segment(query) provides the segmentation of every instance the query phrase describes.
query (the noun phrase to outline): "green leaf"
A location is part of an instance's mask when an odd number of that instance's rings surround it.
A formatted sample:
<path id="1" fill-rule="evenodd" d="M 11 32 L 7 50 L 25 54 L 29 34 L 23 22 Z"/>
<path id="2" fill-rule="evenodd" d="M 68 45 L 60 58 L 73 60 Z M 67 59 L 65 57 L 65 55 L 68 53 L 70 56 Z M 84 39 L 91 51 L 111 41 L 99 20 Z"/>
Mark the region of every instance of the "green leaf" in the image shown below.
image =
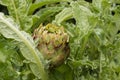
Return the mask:
<path id="1" fill-rule="evenodd" d="M 13 68 L 11 63 L 9 62 L 5 63 L 1 63 L 0 61 L 0 72 L 1 76 L 0 74 L 0 80 L 17 80 L 18 78 L 18 74 L 17 73 Z"/>
<path id="2" fill-rule="evenodd" d="M 100 11 L 102 7 L 101 5 L 102 1 L 103 0 L 93 0 L 92 5 L 93 3 L 94 8 L 96 8 L 96 10 Z"/>
<path id="3" fill-rule="evenodd" d="M 34 74 L 39 78 L 40 76 L 43 80 L 47 80 L 46 73 L 44 69 L 44 66 L 42 62 L 43 60 L 42 54 L 41 56 L 39 52 L 37 51 L 39 50 L 36 50 L 34 42 L 31 36 L 23 31 L 20 31 L 18 28 L 18 27 L 15 22 L 12 22 L 14 21 L 10 18 L 5 17 L 1 12 L 0 15 L 0 32 L 3 36 L 4 34 L 4 37 L 13 39 L 19 42 L 20 48 L 23 56 L 32 63 L 32 62 L 35 63 L 35 64 L 38 68 L 33 69 L 36 70 L 36 69 L 41 73 L 43 74 L 37 74 L 39 75 Z"/>
<path id="4" fill-rule="evenodd" d="M 91 33 L 93 28 L 94 28 L 94 26 L 90 26 L 89 19 L 92 15 L 93 17 L 93 15 L 90 9 L 85 6 L 78 4 L 77 0 L 76 2 L 72 2 L 71 4 L 73 13 L 73 16 L 76 22 L 76 27 L 77 25 L 78 30 L 76 30 L 77 36 L 78 37 L 74 39 L 75 41 L 73 42 L 79 46 L 75 48 L 77 49 L 81 48 L 80 49 L 76 54 L 76 58 L 82 59 L 81 58 L 83 57 L 85 48 L 89 39 L 88 39 Z"/>
<path id="5" fill-rule="evenodd" d="M 6 54 L 5 56 L 0 50 L 0 62 L 5 62 L 7 57 L 6 58 Z"/>
<path id="6" fill-rule="evenodd" d="M 60 23 L 73 17 L 72 9 L 70 8 L 67 8 L 63 9 L 60 13 L 55 16 L 55 21 L 54 22 L 59 25 L 60 25 Z"/>
<path id="7" fill-rule="evenodd" d="M 6 39 L 2 36 L 0 38 L 0 62 L 6 63 L 6 62 L 10 60 L 10 61 L 18 66 L 22 66 L 23 64 L 23 63 L 20 56 L 19 55 L 17 51 L 15 43 L 16 44 L 18 44 L 14 41 Z M 14 42 L 14 43 L 13 44 L 13 42 Z"/>
<path id="8" fill-rule="evenodd" d="M 29 10 L 29 14 L 31 14 L 38 8 L 42 7 L 44 5 L 54 3 L 66 1 L 71 1 L 69 0 L 38 0 L 33 4 L 31 5 Z"/>
<path id="9" fill-rule="evenodd" d="M 48 8 L 44 8 L 38 11 L 34 16 L 36 16 L 37 17 L 35 21 L 34 22 L 33 27 L 34 25 L 34 28 L 38 27 L 40 24 L 41 23 L 42 23 L 48 20 L 49 17 L 50 19 L 50 17 L 55 15 L 55 14 L 60 11 L 65 7 L 46 7 Z"/>
<path id="10" fill-rule="evenodd" d="M 31 70 L 32 70 L 33 74 L 38 77 L 38 79 L 41 79 L 41 78 L 43 79 L 42 76 L 44 76 L 44 74 L 39 71 L 38 71 L 38 68 L 39 68 L 36 64 L 32 63 L 29 64 L 30 65 Z M 47 79 L 48 75 L 46 75 L 46 79 Z M 40 74 L 41 76 L 39 76 Z M 45 78 L 44 79 L 45 79 Z"/>
<path id="11" fill-rule="evenodd" d="M 20 24 L 20 27 L 25 30 L 27 31 L 27 30 L 31 28 L 32 24 L 32 17 L 27 15 L 28 14 L 29 6 L 31 5 L 32 1 L 33 0 L 1 0 L 0 3 L 1 4 L 7 6 L 9 14 L 9 15 L 13 17 L 18 24 Z"/>
<path id="12" fill-rule="evenodd" d="M 76 2 L 72 2 L 74 3 L 71 3 L 73 13 L 73 17 L 74 17 L 76 21 L 77 27 L 79 27 L 81 32 L 86 33 L 89 31 L 90 25 L 89 27 L 88 17 L 92 15 L 92 13 L 87 7 L 80 5 Z"/>

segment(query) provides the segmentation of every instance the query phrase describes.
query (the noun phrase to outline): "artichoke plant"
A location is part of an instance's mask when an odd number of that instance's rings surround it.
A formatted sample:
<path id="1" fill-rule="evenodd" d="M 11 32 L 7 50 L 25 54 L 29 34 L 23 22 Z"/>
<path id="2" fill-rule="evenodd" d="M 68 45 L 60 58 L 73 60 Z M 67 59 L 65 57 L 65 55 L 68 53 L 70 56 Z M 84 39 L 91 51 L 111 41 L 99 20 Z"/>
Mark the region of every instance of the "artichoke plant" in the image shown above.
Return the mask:
<path id="1" fill-rule="evenodd" d="M 63 27 L 59 27 L 54 24 L 49 24 L 51 23 L 47 24 L 46 26 L 41 25 L 36 29 L 35 30 L 33 34 L 33 38 L 36 43 L 37 43 L 37 47 L 39 50 L 43 55 L 43 56 L 45 59 L 50 61 L 49 67 L 56 67 L 62 64 L 69 55 L 70 51 L 69 44 L 68 46 L 69 40 L 69 36 L 65 31 Z"/>

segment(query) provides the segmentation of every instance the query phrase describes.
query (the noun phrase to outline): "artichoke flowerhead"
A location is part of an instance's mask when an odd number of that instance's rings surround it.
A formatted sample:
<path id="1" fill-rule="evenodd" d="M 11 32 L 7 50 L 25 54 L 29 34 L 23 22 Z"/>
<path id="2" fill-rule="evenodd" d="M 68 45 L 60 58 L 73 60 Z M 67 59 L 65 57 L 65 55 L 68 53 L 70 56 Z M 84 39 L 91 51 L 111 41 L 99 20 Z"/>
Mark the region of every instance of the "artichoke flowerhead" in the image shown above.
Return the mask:
<path id="1" fill-rule="evenodd" d="M 45 26 L 41 25 L 36 29 L 35 30 L 33 34 L 33 38 L 35 41 L 36 43 L 37 41 L 37 47 L 39 50 L 43 55 L 45 59 L 50 60 L 50 67 L 56 67 L 62 64 L 69 55 L 70 51 L 69 44 L 68 46 L 69 40 L 69 36 L 65 31 L 63 27 L 59 27 L 53 24 L 48 24 Z"/>

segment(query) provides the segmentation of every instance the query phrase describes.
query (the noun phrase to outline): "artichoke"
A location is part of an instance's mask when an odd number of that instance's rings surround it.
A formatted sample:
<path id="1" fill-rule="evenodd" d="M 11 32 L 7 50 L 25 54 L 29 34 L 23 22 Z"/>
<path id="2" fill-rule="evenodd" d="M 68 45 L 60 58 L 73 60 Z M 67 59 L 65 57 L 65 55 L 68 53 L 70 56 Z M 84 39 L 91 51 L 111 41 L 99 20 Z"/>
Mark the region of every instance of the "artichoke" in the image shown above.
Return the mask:
<path id="1" fill-rule="evenodd" d="M 47 24 L 46 26 L 41 25 L 36 29 L 35 30 L 33 34 L 33 38 L 36 43 L 37 43 L 37 47 L 39 51 L 43 54 L 43 56 L 45 59 L 50 61 L 49 67 L 56 67 L 61 65 L 69 55 L 70 51 L 69 44 L 68 46 L 69 40 L 69 36 L 65 31 L 63 27 L 59 27 L 54 24 L 49 24 L 51 23 Z"/>

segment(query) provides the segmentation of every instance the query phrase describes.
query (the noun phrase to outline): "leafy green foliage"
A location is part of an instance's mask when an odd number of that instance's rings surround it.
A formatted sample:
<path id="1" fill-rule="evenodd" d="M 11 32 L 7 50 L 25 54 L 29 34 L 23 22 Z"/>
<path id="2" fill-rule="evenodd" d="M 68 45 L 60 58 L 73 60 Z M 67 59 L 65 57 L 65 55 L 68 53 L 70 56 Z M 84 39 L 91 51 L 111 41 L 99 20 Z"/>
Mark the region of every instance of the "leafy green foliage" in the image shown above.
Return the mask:
<path id="1" fill-rule="evenodd" d="M 47 4 L 59 2 L 69 1 L 71 0 L 36 0 L 34 4 L 31 5 L 29 10 L 29 14 L 32 14 L 34 11 L 35 10 L 40 7 L 42 7 L 42 6 Z"/>
<path id="2" fill-rule="evenodd" d="M 3 14 L 3 12 L 0 13 L 0 79 L 3 80 L 120 80 L 120 31 L 119 33 L 120 27 L 120 0 L 92 0 L 92 2 L 86 2 L 90 0 L 0 0 L 0 5 L 3 5 L 7 7 L 7 11 L 4 7 L 4 12 L 8 11 L 8 15 Z M 64 64 L 56 68 L 48 69 L 48 65 L 49 61 L 44 60 L 42 53 L 37 50 L 36 45 L 32 38 L 32 34 L 35 28 L 37 28 L 41 23 L 45 24 L 52 23 L 65 27 L 66 31 L 70 36 L 70 43 L 69 41 L 70 49 L 70 57 L 66 60 Z"/>
<path id="3" fill-rule="evenodd" d="M 23 0 L 25 1 L 21 0 L 0 0 L 0 4 L 5 5 L 3 6 L 7 6 L 10 17 L 11 15 L 14 19 L 16 23 L 17 22 L 21 27 L 23 29 L 26 31 L 28 31 L 32 25 L 32 17 L 28 15 L 26 14 L 28 14 L 29 6 L 31 5 L 32 1 L 33 0 Z"/>

